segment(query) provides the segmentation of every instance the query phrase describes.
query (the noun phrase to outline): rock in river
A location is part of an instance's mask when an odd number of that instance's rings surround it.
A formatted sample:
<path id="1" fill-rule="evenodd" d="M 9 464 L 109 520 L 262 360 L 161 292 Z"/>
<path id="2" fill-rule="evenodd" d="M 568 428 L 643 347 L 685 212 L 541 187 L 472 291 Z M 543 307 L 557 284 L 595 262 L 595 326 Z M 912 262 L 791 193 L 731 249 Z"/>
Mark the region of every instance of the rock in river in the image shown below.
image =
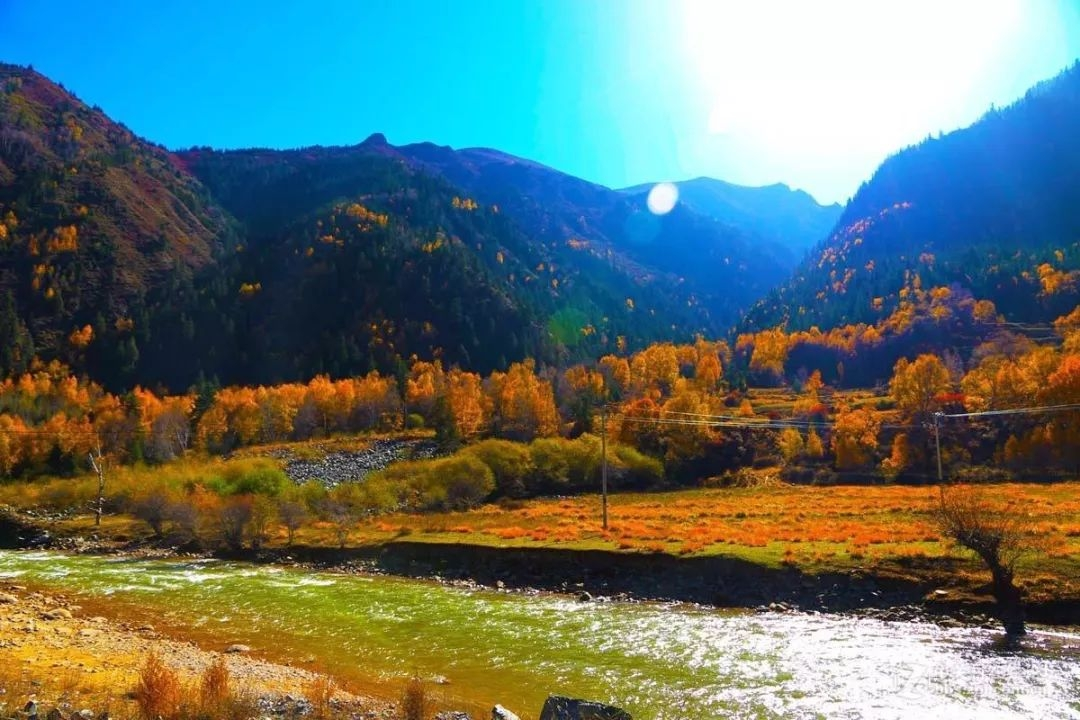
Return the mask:
<path id="1" fill-rule="evenodd" d="M 540 716 L 540 720 L 631 720 L 631 716 L 625 710 L 600 703 L 568 698 L 559 696 L 549 696 L 545 703 Z"/>

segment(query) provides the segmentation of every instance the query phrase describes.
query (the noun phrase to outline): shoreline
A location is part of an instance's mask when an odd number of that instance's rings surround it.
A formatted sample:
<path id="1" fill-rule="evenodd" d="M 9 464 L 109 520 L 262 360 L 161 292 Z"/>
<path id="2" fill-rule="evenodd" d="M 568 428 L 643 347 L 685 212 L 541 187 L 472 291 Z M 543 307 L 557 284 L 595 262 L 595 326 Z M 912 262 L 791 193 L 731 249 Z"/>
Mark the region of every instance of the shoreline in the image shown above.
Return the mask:
<path id="1" fill-rule="evenodd" d="M 188 640 L 179 640 L 145 622 L 133 622 L 92 614 L 101 603 L 70 597 L 67 593 L 32 589 L 13 579 L 0 579 L 0 689 L 0 703 L 10 703 L 9 710 L 22 709 L 27 702 L 35 701 L 43 716 L 50 708 L 63 708 L 66 715 L 83 709 L 126 717 L 134 713 L 131 691 L 138 681 L 140 668 L 151 653 L 156 653 L 167 666 L 178 673 L 185 688 L 195 686 L 201 674 L 217 659 L 225 660 L 234 692 L 257 709 L 259 716 L 290 716 L 312 706 L 305 697 L 323 676 L 310 670 L 254 657 L 238 646 L 224 652 L 210 651 Z M 395 718 L 393 702 L 357 695 L 338 688 L 330 705 L 335 717 L 375 720 Z"/>

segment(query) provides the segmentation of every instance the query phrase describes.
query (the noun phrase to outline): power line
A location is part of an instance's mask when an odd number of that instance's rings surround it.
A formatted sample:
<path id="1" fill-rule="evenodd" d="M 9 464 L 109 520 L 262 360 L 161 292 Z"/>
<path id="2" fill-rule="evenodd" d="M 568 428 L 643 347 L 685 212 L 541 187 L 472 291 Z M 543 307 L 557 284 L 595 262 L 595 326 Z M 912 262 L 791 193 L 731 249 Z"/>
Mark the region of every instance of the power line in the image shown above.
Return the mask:
<path id="1" fill-rule="evenodd" d="M 1023 414 L 1038 414 L 1073 411 L 1074 410 L 1080 410 L 1080 403 L 1067 404 L 1051 406 L 1016 408 L 984 411 L 976 412 L 947 414 L 941 412 L 940 416 L 946 418 L 963 418 L 1006 415 Z"/>

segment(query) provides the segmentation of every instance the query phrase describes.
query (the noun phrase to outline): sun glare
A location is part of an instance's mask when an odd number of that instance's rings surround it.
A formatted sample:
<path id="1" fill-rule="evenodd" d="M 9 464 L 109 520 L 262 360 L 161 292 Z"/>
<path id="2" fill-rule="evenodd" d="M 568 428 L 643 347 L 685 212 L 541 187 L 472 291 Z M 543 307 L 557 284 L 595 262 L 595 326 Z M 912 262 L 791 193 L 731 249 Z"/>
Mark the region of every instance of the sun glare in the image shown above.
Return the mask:
<path id="1" fill-rule="evenodd" d="M 647 207 L 654 215 L 665 215 L 672 211 L 678 200 L 679 193 L 677 187 L 671 183 L 665 182 L 655 185 L 650 191 L 647 198 Z"/>
<path id="2" fill-rule="evenodd" d="M 779 152 L 799 152 L 817 143 L 848 148 L 886 146 L 891 150 L 924 137 L 926 122 L 948 124 L 964 106 L 963 100 L 1008 37 L 1021 9 L 1019 0 L 998 0 L 886 3 L 835 0 L 826 4 L 761 0 L 751 3 L 720 3 L 709 0 L 687 0 L 682 16 L 686 61 L 708 103 L 707 130 Z M 956 124 L 974 119 L 959 117 Z"/>

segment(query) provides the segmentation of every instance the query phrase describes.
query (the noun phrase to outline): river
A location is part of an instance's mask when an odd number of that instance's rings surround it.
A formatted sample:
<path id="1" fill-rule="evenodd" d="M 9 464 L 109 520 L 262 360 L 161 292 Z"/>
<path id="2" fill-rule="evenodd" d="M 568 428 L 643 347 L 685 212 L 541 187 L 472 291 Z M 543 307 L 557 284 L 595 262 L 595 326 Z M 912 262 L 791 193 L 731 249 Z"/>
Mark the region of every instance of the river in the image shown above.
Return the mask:
<path id="1" fill-rule="evenodd" d="M 629 710 L 636 720 L 714 718 L 1080 718 L 1080 633 L 1036 629 L 1018 649 L 1002 649 L 997 632 L 975 629 L 946 629 L 926 623 L 892 623 L 834 615 L 745 613 L 662 604 L 579 602 L 563 597 L 456 588 L 423 581 L 329 573 L 215 561 L 163 561 L 0 550 L 0 575 L 33 586 L 75 595 L 97 611 L 106 606 L 116 615 L 133 614 L 214 648 L 241 642 L 270 659 L 307 662 L 388 694 L 406 675 L 445 676 L 450 683 L 438 689 L 450 703 L 475 710 L 500 702 L 526 718 L 535 717 L 547 694 L 552 692 L 613 703 Z"/>

